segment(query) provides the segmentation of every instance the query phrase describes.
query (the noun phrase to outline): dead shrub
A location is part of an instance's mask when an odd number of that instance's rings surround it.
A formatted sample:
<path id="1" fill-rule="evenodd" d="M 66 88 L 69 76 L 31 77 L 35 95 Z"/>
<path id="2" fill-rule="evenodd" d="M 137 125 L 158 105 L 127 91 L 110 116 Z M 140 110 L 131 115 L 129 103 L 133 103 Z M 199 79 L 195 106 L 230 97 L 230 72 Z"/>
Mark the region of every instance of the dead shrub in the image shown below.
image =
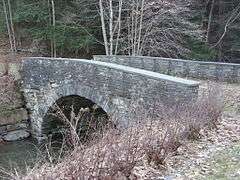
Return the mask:
<path id="1" fill-rule="evenodd" d="M 134 121 L 128 129 L 122 130 L 111 128 L 107 128 L 100 132 L 93 133 L 91 140 L 87 143 L 74 143 L 74 149 L 58 163 L 54 164 L 48 161 L 34 169 L 27 172 L 26 176 L 13 176 L 13 179 L 23 179 L 27 180 L 40 179 L 125 179 L 131 177 L 134 167 L 146 160 L 149 164 L 159 168 L 165 167 L 167 158 L 176 154 L 177 150 L 187 139 L 199 139 L 202 129 L 216 126 L 221 117 L 223 105 L 222 98 L 218 92 L 209 88 L 196 101 L 188 103 L 169 107 L 159 103 L 154 104 L 154 111 L 159 113 L 153 117 L 148 110 L 140 108 L 135 105 L 132 111 L 137 112 L 141 112 L 141 116 L 139 121 Z M 72 130 L 76 131 L 76 119 L 68 122 L 73 126 Z M 77 132 L 69 134 L 75 142 Z M 112 122 L 116 122 L 114 119 Z"/>
<path id="2" fill-rule="evenodd" d="M 220 87 L 219 87 L 216 85 L 208 85 L 208 89 L 206 91 L 202 96 L 200 101 L 202 105 L 203 106 L 204 106 L 206 114 L 205 113 L 206 121 L 206 125 L 210 127 L 211 128 L 216 128 L 219 123 L 219 122 L 221 119 L 224 107 L 224 97 Z"/>
<path id="3" fill-rule="evenodd" d="M 108 129 L 113 128 L 114 124 L 104 116 L 100 116 L 96 117 L 94 115 L 94 109 L 92 113 L 89 107 L 85 108 L 81 108 L 76 112 L 73 105 L 71 107 L 69 115 L 64 111 L 64 107 L 59 106 L 56 102 L 49 113 L 52 117 L 56 118 L 55 121 L 61 121 L 62 124 L 60 129 L 57 129 L 56 134 L 61 132 L 63 139 L 63 141 L 65 141 L 67 145 L 73 148 L 77 147 L 83 143 L 93 140 L 94 141 L 99 138 L 102 137 L 102 133 Z"/>
<path id="4" fill-rule="evenodd" d="M 158 168 L 165 166 L 165 161 L 167 157 L 175 153 L 177 150 L 182 144 L 180 137 L 181 128 L 177 125 L 179 124 L 174 122 L 170 124 L 172 125 L 166 124 L 162 124 L 164 123 L 158 121 L 154 123 L 153 123 L 151 128 L 148 130 L 145 142 L 144 146 L 144 150 L 149 164 L 154 163 Z"/>
<path id="5" fill-rule="evenodd" d="M 205 129 L 209 129 L 216 128 L 220 121 L 222 116 L 224 105 L 224 99 L 222 95 L 221 90 L 218 86 L 209 85 L 206 90 L 206 91 L 201 94 L 196 102 L 189 103 L 191 104 L 185 108 L 185 112 L 182 117 L 185 118 L 185 122 L 186 130 L 188 133 L 187 137 L 189 138 L 187 139 L 196 139 L 200 138 L 200 131 Z"/>
<path id="6" fill-rule="evenodd" d="M 162 103 L 158 103 L 154 105 L 155 112 L 158 112 L 156 119 L 161 121 L 167 124 L 171 124 L 172 122 L 176 122 L 182 126 L 181 139 L 185 138 L 195 140 L 200 138 L 201 130 L 206 129 L 216 128 L 221 118 L 224 106 L 224 99 L 221 92 L 221 88 L 215 85 L 208 85 L 208 87 L 201 93 L 196 101 L 192 101 L 187 103 L 173 105 L 171 106 L 166 106 Z"/>

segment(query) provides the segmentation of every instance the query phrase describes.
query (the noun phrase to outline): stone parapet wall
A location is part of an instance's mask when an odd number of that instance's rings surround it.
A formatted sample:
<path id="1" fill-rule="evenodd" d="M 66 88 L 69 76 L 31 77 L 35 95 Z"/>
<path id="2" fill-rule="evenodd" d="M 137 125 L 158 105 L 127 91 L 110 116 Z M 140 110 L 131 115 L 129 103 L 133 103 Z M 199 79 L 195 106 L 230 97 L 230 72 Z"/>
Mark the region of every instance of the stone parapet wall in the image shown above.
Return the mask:
<path id="1" fill-rule="evenodd" d="M 127 66 L 138 68 L 170 75 L 182 77 L 189 77 L 201 79 L 207 79 L 211 80 L 228 82 L 235 83 L 240 83 L 240 64 L 211 62 L 197 61 L 175 59 L 155 57 L 137 56 L 136 57 L 130 56 L 112 56 L 96 55 L 93 59 L 100 61 L 115 63 Z"/>

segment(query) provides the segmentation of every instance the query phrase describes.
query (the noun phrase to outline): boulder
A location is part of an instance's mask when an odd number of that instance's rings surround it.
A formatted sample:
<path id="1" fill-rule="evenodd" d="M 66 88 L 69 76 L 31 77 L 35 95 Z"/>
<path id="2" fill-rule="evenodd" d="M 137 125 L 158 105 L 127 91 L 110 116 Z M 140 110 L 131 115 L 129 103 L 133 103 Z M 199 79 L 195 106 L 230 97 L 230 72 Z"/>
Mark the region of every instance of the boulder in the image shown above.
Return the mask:
<path id="1" fill-rule="evenodd" d="M 30 136 L 30 133 L 25 130 L 15 130 L 17 131 L 12 131 L 7 134 L 4 136 L 3 137 L 4 140 L 7 141 L 15 141 L 27 138 Z"/>

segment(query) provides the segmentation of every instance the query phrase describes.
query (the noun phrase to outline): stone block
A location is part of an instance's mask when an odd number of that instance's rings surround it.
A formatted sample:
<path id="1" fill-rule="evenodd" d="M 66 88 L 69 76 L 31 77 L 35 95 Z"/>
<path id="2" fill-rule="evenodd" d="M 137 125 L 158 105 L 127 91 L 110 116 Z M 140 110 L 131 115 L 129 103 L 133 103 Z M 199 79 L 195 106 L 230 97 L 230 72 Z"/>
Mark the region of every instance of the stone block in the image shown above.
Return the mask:
<path id="1" fill-rule="evenodd" d="M 23 120 L 27 120 L 28 118 L 28 114 L 26 110 L 22 108 L 21 109 L 17 109 L 1 112 L 0 117 L 0 126 L 2 125 L 15 124 L 21 122 Z"/>
<path id="2" fill-rule="evenodd" d="M 21 79 L 20 72 L 21 64 L 19 63 L 10 63 L 9 66 L 9 73 L 14 76 L 15 80 L 17 80 Z"/>
<path id="3" fill-rule="evenodd" d="M 16 124 L 7 125 L 6 128 L 6 129 L 8 132 L 11 131 L 23 129 L 27 129 L 28 128 L 28 124 L 26 123 L 18 123 Z"/>
<path id="4" fill-rule="evenodd" d="M 12 131 L 3 136 L 3 140 L 8 141 L 15 141 L 24 139 L 29 137 L 30 135 L 30 133 L 28 131 L 24 130 L 15 130 L 17 131 Z"/>
<path id="5" fill-rule="evenodd" d="M 6 67 L 5 63 L 0 63 L 0 75 L 2 75 L 6 73 Z"/>
<path id="6" fill-rule="evenodd" d="M 0 129 L 0 135 L 3 134 L 5 134 L 7 131 L 6 126 L 1 126 Z"/>

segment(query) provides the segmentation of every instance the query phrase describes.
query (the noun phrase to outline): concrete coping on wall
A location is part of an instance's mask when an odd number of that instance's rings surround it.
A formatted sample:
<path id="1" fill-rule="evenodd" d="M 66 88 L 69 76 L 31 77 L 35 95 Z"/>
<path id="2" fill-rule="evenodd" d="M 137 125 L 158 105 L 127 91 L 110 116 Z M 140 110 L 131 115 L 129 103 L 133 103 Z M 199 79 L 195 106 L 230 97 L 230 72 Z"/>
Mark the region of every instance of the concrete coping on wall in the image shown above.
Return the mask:
<path id="1" fill-rule="evenodd" d="M 23 61 L 28 60 L 49 60 L 54 61 L 52 60 L 61 61 L 75 61 L 80 62 L 86 64 L 92 64 L 110 68 L 115 69 L 126 72 L 131 73 L 142 75 L 150 77 L 154 79 L 169 81 L 186 85 L 187 86 L 199 86 L 200 83 L 196 81 L 190 80 L 188 80 L 181 78 L 171 76 L 150 71 L 136 68 L 131 67 L 117 64 L 104 62 L 91 60 L 82 59 L 78 59 L 60 58 L 34 57 L 26 57 L 28 58 L 23 58 Z"/>
<path id="2" fill-rule="evenodd" d="M 114 56 L 116 55 L 109 56 L 105 55 L 94 55 L 95 58 L 100 57 L 98 58 L 102 57 L 106 58 L 107 57 L 117 57 L 122 58 L 120 57 L 125 58 L 141 58 L 157 60 L 157 59 L 161 60 L 174 61 L 179 62 L 196 63 L 213 65 L 217 65 L 232 66 L 240 66 L 240 64 L 232 63 L 216 62 L 207 61 L 191 60 L 178 59 L 170 58 L 159 57 L 143 56 L 135 56 L 119 55 Z"/>

